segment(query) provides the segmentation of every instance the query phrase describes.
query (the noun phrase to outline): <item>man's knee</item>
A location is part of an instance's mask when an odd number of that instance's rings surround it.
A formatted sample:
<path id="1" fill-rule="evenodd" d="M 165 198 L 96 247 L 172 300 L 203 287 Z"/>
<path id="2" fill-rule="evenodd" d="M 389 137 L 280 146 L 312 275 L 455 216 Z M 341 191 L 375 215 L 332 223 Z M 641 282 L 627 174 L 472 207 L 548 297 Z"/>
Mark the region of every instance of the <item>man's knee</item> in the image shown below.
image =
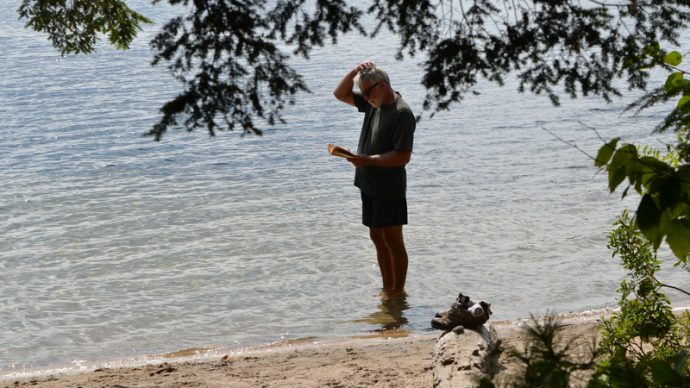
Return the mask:
<path id="1" fill-rule="evenodd" d="M 372 241 L 376 244 L 385 242 L 384 235 L 381 229 L 379 228 L 370 228 L 369 231 L 370 237 Z"/>
<path id="2" fill-rule="evenodd" d="M 394 226 L 381 229 L 381 237 L 387 244 L 392 245 L 398 245 L 403 244 L 403 239 L 402 226 Z"/>

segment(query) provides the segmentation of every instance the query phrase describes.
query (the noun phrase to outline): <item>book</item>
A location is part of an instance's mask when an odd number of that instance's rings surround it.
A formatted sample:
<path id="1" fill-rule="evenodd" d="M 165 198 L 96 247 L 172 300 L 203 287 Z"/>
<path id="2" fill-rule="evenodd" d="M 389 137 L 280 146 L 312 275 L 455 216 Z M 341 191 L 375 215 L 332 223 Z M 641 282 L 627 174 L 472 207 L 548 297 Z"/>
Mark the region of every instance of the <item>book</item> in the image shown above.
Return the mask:
<path id="1" fill-rule="evenodd" d="M 333 144 L 329 144 L 327 145 L 328 151 L 331 155 L 340 157 L 348 159 L 357 157 L 357 156 L 347 149 L 341 147 Z"/>

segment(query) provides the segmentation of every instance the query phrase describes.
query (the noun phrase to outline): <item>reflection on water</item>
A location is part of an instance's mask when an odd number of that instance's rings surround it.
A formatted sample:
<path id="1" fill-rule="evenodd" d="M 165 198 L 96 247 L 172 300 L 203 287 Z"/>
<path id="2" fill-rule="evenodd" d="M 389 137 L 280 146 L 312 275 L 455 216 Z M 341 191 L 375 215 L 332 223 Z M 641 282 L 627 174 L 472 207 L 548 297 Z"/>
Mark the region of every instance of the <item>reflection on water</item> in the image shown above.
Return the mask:
<path id="1" fill-rule="evenodd" d="M 0 146 L 0 296 L 0 368 L 18 365 L 46 366 L 72 364 L 72 360 L 96 360 L 172 352 L 195 353 L 199 346 L 242 347 L 296 338 L 353 335 L 367 329 L 369 335 L 383 338 L 427 328 L 434 313 L 461 289 L 494 302 L 496 319 L 523 318 L 535 305 L 562 311 L 589 309 L 614 301 L 622 272 L 606 248 L 606 232 L 624 204 L 608 192 L 605 174 L 596 175 L 590 160 L 541 129 L 545 127 L 591 153 L 600 148 L 600 139 L 580 123 L 596 124 L 603 138 L 626 137 L 626 141 L 656 144 L 667 141 L 646 136 L 661 118 L 655 114 L 621 117 L 619 109 L 638 97 L 632 95 L 604 109 L 599 100 L 577 99 L 556 110 L 542 96 L 516 95 L 517 79 L 506 80 L 506 88 L 478 84 L 478 94 L 451 110 L 420 121 L 413 162 L 408 169 L 410 214 L 414 216 L 405 236 L 410 262 L 407 296 L 370 300 L 379 278 L 370 241 L 354 216 L 361 203 L 352 182 L 352 167 L 326 153 L 326 143 L 355 146 L 362 118 L 332 98 L 332 89 L 347 67 L 376 52 L 373 59 L 383 63 L 414 110 L 421 107 L 425 94 L 416 60 L 394 61 L 398 39 L 390 35 L 370 42 L 354 34 L 342 37 L 338 47 L 321 47 L 310 62 L 295 61 L 313 93 L 303 96 L 284 113 L 288 122 L 260 138 L 226 133 L 210 139 L 204 132 L 171 131 L 160 144 L 139 136 L 158 120 L 158 108 L 179 90 L 166 72 L 150 67 L 149 42 L 161 25 L 148 25 L 127 53 L 105 47 L 91 56 L 60 57 L 43 35 L 27 31 L 19 21 L 14 7 L 0 7 L 0 47 L 5 68 L 0 88 L 0 120 L 4 132 Z M 132 0 L 138 9 L 163 23 L 179 13 L 144 0 Z M 665 279 L 672 284 L 687 284 L 682 271 Z"/>
<path id="2" fill-rule="evenodd" d="M 378 310 L 372 313 L 368 317 L 355 321 L 358 323 L 365 323 L 380 326 L 373 331 L 384 331 L 395 330 L 408 323 L 408 321 L 403 312 L 411 307 L 407 302 L 407 295 L 405 292 L 392 294 L 382 290 L 380 295 L 381 301 L 378 306 Z"/>

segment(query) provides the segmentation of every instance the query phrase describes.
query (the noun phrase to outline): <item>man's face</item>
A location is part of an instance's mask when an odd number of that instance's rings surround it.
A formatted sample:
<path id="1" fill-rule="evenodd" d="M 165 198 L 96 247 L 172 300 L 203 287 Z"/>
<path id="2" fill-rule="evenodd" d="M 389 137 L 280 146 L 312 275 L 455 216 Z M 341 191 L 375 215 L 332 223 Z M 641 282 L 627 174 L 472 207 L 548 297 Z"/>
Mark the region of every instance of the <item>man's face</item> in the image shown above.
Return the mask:
<path id="1" fill-rule="evenodd" d="M 377 108 L 381 105 L 381 100 L 382 96 L 381 89 L 383 82 L 382 80 L 376 81 L 372 81 L 366 80 L 359 83 L 359 88 L 364 98 L 373 106 Z"/>

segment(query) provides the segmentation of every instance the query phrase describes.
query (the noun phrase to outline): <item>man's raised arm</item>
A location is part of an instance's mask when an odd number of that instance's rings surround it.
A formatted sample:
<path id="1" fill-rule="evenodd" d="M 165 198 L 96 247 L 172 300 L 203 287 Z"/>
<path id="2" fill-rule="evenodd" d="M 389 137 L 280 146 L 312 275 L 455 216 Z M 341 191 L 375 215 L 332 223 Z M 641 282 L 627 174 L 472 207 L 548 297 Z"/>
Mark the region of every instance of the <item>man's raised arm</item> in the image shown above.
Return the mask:
<path id="1" fill-rule="evenodd" d="M 339 100 L 348 104 L 355 106 L 353 94 L 354 80 L 355 76 L 362 70 L 368 68 L 375 67 L 374 63 L 370 61 L 364 61 L 348 72 L 341 80 L 338 84 L 333 92 L 334 96 Z"/>
<path id="2" fill-rule="evenodd" d="M 334 96 L 339 100 L 348 104 L 355 106 L 354 97 L 353 98 L 354 77 L 357 75 L 359 66 L 358 66 L 347 73 L 340 81 L 333 92 Z"/>

